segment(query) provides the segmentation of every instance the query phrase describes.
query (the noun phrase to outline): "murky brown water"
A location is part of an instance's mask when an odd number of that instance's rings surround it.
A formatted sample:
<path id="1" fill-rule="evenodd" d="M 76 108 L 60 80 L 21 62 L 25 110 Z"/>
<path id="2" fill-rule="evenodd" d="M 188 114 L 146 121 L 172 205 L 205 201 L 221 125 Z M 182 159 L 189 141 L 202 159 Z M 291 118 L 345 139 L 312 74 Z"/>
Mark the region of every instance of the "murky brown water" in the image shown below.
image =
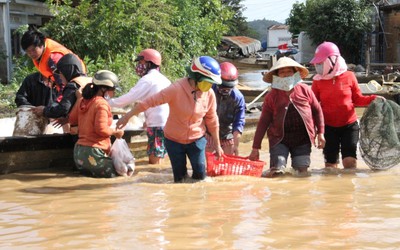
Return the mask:
<path id="1" fill-rule="evenodd" d="M 96 179 L 88 178 L 68 173 L 40 173 L 36 172 L 12 174 L 0 176 L 0 188 L 2 192 L 0 200 L 0 249 L 215 249 L 397 249 L 400 245 L 398 234 L 400 230 L 400 167 L 381 172 L 371 172 L 360 159 L 358 171 L 324 171 L 321 151 L 314 149 L 311 174 L 303 178 L 289 173 L 280 178 L 269 179 L 250 177 L 225 177 L 209 178 L 206 182 L 174 184 L 168 160 L 161 166 L 152 167 L 139 160 L 134 178 Z M 241 155 L 248 155 L 252 143 L 243 143 L 241 147 Z M 268 152 L 261 154 L 262 160 L 268 160 Z M 266 139 L 262 148 L 267 148 Z"/>
<path id="2" fill-rule="evenodd" d="M 205 182 L 174 184 L 168 158 L 164 164 L 156 167 L 147 165 L 144 160 L 138 161 L 133 178 L 94 179 L 67 172 L 37 172 L 17 173 L 0 176 L 0 249 L 173 249 L 400 249 L 400 166 L 381 172 L 373 172 L 359 159 L 359 169 L 351 171 L 325 171 L 321 150 L 313 149 L 310 175 L 301 177 L 290 173 L 278 178 L 270 179 L 240 176 L 208 178 Z M 243 81 L 254 82 L 261 72 L 245 71 L 241 76 Z M 241 144 L 241 155 L 247 156 L 251 149 L 251 142 Z M 268 162 L 267 142 L 265 138 L 261 159 Z"/>

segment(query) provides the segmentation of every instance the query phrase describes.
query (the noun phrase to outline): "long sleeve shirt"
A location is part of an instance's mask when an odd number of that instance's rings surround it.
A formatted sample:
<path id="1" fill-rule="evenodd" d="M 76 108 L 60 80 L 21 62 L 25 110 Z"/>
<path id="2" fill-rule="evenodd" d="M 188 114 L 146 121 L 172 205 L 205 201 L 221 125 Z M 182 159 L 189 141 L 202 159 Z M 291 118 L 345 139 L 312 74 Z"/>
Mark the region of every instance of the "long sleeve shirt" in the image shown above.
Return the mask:
<path id="1" fill-rule="evenodd" d="M 77 84 L 73 82 L 69 82 L 64 88 L 62 92 L 62 96 L 61 100 L 57 101 L 55 101 L 48 106 L 45 107 L 43 111 L 44 116 L 48 118 L 55 118 L 66 117 L 72 108 L 76 101 L 76 91 L 80 88 Z"/>
<path id="2" fill-rule="evenodd" d="M 78 130 L 79 137 L 77 144 L 81 145 L 86 146 L 94 147 L 102 149 L 107 153 L 109 153 L 111 146 L 111 142 L 110 137 L 113 133 L 113 129 L 111 129 L 112 121 L 112 115 L 110 106 L 104 98 L 100 96 L 97 96 L 93 98 L 88 100 L 81 98 L 78 100 L 77 105 L 71 112 L 69 116 L 69 121 L 71 125 L 78 125 L 79 131 Z"/>
<path id="3" fill-rule="evenodd" d="M 44 84 L 41 80 L 41 76 L 39 72 L 37 72 L 27 76 L 23 81 L 22 84 L 16 93 L 15 102 L 18 107 L 22 105 L 39 106 L 46 106 L 50 103 L 56 98 L 56 94 L 54 90 Z"/>
<path id="4" fill-rule="evenodd" d="M 224 96 L 219 94 L 217 85 L 213 85 L 213 89 L 216 96 L 217 106 L 217 112 L 219 120 L 220 126 L 219 131 L 219 135 L 220 139 L 233 139 L 233 132 L 238 131 L 242 134 L 245 123 L 245 114 L 246 106 L 244 97 L 242 93 L 238 89 L 234 88 L 230 92 L 229 96 Z"/>
<path id="5" fill-rule="evenodd" d="M 352 123 L 357 120 L 357 115 L 355 111 L 355 106 L 368 106 L 376 97 L 377 95 L 363 96 L 359 87 L 357 79 L 353 72 L 349 71 L 328 80 L 313 80 L 312 89 L 321 105 L 324 114 L 325 124 L 334 127 L 341 127 Z"/>
<path id="6" fill-rule="evenodd" d="M 138 109 L 141 113 L 148 108 L 158 106 L 158 105 L 168 103 L 170 109 L 170 113 L 164 129 L 164 133 L 166 138 L 182 144 L 189 144 L 204 136 L 207 127 L 208 131 L 217 133 L 219 128 L 218 117 L 216 111 L 216 101 L 214 91 L 210 90 L 206 92 L 196 91 L 191 87 L 187 78 L 182 78 L 158 93 L 149 97 L 138 103 Z"/>
<path id="7" fill-rule="evenodd" d="M 313 92 L 309 86 L 303 83 L 298 83 L 289 95 L 284 90 L 273 89 L 265 96 L 263 104 L 262 111 L 253 140 L 253 148 L 260 149 L 262 140 L 266 132 L 268 136 L 270 148 L 281 142 L 284 136 L 284 124 L 289 104 L 292 103 L 301 116 L 307 131 L 311 143 L 314 143 L 315 139 L 317 133 L 325 133 L 323 112 L 320 105 Z"/>
<path id="8" fill-rule="evenodd" d="M 148 97 L 157 93 L 171 85 L 170 81 L 156 69 L 151 69 L 146 75 L 139 79 L 136 85 L 127 93 L 117 98 L 113 98 L 109 100 L 110 107 L 125 107 L 134 103 L 134 102 L 143 100 Z M 162 104 L 162 105 L 150 108 L 144 112 L 146 124 L 149 127 L 161 127 L 165 126 L 169 113 L 169 108 L 168 104 Z"/>

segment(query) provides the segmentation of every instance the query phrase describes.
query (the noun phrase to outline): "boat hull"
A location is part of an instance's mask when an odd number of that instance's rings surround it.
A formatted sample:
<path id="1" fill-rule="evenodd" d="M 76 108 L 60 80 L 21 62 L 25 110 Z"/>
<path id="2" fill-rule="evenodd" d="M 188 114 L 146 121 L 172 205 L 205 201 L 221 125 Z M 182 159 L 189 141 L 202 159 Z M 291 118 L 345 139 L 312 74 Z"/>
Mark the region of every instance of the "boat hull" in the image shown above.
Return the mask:
<path id="1" fill-rule="evenodd" d="M 56 168 L 58 169 L 73 170 L 75 165 L 73 158 L 73 149 L 78 137 L 68 134 L 52 134 L 48 135 L 28 136 L 24 137 L 20 136 L 0 137 L 0 174 L 5 174 L 22 171 Z M 125 131 L 124 138 L 128 143 L 135 157 L 140 157 L 145 154 L 147 144 L 147 140 L 144 138 L 146 133 L 142 130 L 134 130 L 130 131 Z"/>

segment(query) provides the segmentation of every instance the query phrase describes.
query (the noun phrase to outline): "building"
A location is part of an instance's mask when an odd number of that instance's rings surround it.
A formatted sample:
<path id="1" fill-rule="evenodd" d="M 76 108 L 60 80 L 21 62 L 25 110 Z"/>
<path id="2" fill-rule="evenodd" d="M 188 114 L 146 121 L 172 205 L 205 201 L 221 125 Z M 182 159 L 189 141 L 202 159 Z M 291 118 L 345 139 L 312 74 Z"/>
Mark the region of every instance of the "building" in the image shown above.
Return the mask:
<path id="1" fill-rule="evenodd" d="M 292 33 L 289 32 L 289 26 L 285 25 L 273 25 L 268 28 L 267 33 L 267 43 L 268 49 L 273 49 L 277 50 L 279 45 L 286 44 L 290 47 L 292 47 Z"/>
<path id="2" fill-rule="evenodd" d="M 376 20 L 376 29 L 374 33 L 373 31 L 371 44 L 372 48 L 371 62 L 400 63 L 400 0 L 387 0 L 385 1 L 380 1 L 376 7 L 378 14 Z"/>
<path id="3" fill-rule="evenodd" d="M 1 18 L 0 27 L 0 66 L 0 83 L 8 83 L 11 78 L 13 65 L 12 64 L 12 60 L 13 56 L 20 55 L 22 52 L 20 45 L 20 35 L 15 32 L 21 25 L 35 25 L 39 27 L 41 26 L 51 18 L 51 14 L 44 0 L 39 1 L 29 0 L 0 0 L 0 20 Z"/>

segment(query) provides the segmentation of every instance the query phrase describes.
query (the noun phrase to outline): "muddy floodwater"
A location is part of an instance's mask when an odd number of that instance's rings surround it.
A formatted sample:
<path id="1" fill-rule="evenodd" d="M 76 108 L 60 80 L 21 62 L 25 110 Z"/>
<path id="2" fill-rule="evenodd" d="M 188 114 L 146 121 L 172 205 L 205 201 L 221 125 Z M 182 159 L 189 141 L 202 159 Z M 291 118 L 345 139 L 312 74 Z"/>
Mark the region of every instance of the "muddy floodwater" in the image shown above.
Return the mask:
<path id="1" fill-rule="evenodd" d="M 311 165 L 308 175 L 299 176 L 288 167 L 286 175 L 272 179 L 243 176 L 207 177 L 206 181 L 174 184 L 168 157 L 161 165 L 147 165 L 146 159 L 138 159 L 134 176 L 109 179 L 98 179 L 83 177 L 74 172 L 56 170 L 14 173 L 0 176 L 0 250 L 22 249 L 44 250 L 57 249 L 233 249 L 400 249 L 400 165 L 385 171 L 373 171 L 368 168 L 359 155 L 358 170 L 325 170 L 321 150 L 313 148 Z M 261 71 L 241 72 L 241 80 L 262 86 Z M 264 138 L 260 159 L 269 163 L 268 143 Z M 240 144 L 240 155 L 247 156 L 251 150 L 251 141 Z"/>

